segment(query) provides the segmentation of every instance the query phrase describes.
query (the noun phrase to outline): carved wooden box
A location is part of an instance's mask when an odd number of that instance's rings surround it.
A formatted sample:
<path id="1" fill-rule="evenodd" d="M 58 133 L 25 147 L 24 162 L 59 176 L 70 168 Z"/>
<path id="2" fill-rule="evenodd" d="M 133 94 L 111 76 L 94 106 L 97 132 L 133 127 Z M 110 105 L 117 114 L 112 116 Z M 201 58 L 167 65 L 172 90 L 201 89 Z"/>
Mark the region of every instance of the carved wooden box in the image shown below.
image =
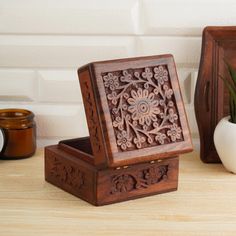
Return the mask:
<path id="1" fill-rule="evenodd" d="M 62 141 L 57 145 L 46 147 L 45 154 L 45 173 L 47 181 L 95 205 L 102 205 L 153 194 L 176 190 L 178 182 L 178 154 L 192 151 L 192 144 L 174 62 L 172 55 L 163 55 L 148 57 L 123 59 L 91 63 L 78 69 L 78 73 L 89 131 L 90 137 Z"/>

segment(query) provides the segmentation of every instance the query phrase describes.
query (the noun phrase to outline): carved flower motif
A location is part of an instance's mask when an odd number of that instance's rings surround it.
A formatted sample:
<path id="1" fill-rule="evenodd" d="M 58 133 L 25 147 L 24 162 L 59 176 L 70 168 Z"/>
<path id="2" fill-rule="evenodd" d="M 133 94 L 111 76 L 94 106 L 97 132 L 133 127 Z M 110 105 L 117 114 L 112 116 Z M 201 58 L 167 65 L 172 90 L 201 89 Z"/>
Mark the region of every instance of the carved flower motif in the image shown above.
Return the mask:
<path id="1" fill-rule="evenodd" d="M 137 91 L 133 90 L 131 91 L 131 95 L 132 97 L 127 100 L 130 105 L 128 108 L 128 112 L 132 113 L 132 119 L 134 120 L 138 120 L 141 125 L 144 125 L 145 122 L 147 125 L 151 125 L 151 121 L 157 121 L 157 119 L 156 115 L 160 113 L 160 110 L 158 106 L 159 105 L 157 100 L 154 100 L 154 93 L 149 93 L 148 90 L 139 88 Z"/>
<path id="2" fill-rule="evenodd" d="M 147 79 L 148 80 L 152 78 L 153 76 L 153 74 L 150 68 L 145 68 L 145 70 L 142 74 L 142 77 Z"/>
<path id="3" fill-rule="evenodd" d="M 123 130 L 117 134 L 117 144 L 122 148 L 120 149 L 125 150 L 128 148 L 126 147 L 131 147 L 131 142 L 129 142 L 133 139 L 131 138 L 130 138 L 128 133 L 124 130 Z"/>
<path id="4" fill-rule="evenodd" d="M 169 121 L 173 123 L 176 121 L 174 120 L 178 120 L 178 116 L 174 111 L 172 108 L 170 109 L 169 110 L 169 114 L 168 118 L 169 116 Z"/>
<path id="5" fill-rule="evenodd" d="M 69 165 L 66 165 L 59 161 L 55 157 L 50 173 L 53 176 L 59 179 L 60 181 L 77 188 L 81 188 L 84 183 L 84 177 L 82 172 L 74 167 Z"/>
<path id="6" fill-rule="evenodd" d="M 112 73 L 109 73 L 105 76 L 103 76 L 104 82 L 104 86 L 110 88 L 112 90 L 114 90 L 118 88 L 119 87 L 119 83 L 118 76 L 113 75 Z"/>
<path id="7" fill-rule="evenodd" d="M 155 75 L 154 73 L 154 77 L 158 82 L 161 86 L 162 85 L 167 81 L 168 81 L 168 73 L 166 69 L 165 70 L 163 66 L 158 66 L 160 67 L 155 67 L 154 69 Z"/>
<path id="8" fill-rule="evenodd" d="M 141 148 L 142 144 L 143 143 L 147 140 L 143 137 L 138 137 L 140 138 L 134 138 L 134 140 L 133 140 L 137 148 Z"/>
<path id="9" fill-rule="evenodd" d="M 114 123 L 113 121 L 113 126 L 116 127 L 118 127 L 119 130 L 123 130 L 123 123 L 121 117 L 117 116 L 119 117 L 116 117 Z"/>
<path id="10" fill-rule="evenodd" d="M 160 144 L 164 144 L 166 138 L 166 134 L 158 132 L 156 136 L 155 135 L 155 140 L 159 142 Z"/>
<path id="11" fill-rule="evenodd" d="M 172 89 L 168 89 L 170 88 L 166 85 L 164 85 L 163 88 L 164 89 L 166 98 L 171 99 L 171 98 L 173 94 L 173 90 Z"/>
<path id="12" fill-rule="evenodd" d="M 83 175 L 81 171 L 77 169 L 76 171 L 75 169 L 75 171 L 71 173 L 71 176 L 72 177 L 68 178 L 68 184 L 77 188 L 80 188 L 84 183 Z"/>
<path id="13" fill-rule="evenodd" d="M 127 72 L 129 71 L 125 70 L 123 71 L 122 72 L 123 76 L 120 77 L 120 80 L 123 82 L 130 82 L 132 78 L 132 75 Z"/>
<path id="14" fill-rule="evenodd" d="M 113 192 L 127 192 L 133 190 L 135 187 L 135 183 L 133 179 L 130 175 L 126 174 L 119 176 L 113 179 Z"/>
<path id="15" fill-rule="evenodd" d="M 140 189 L 147 188 L 151 185 L 156 184 L 167 178 L 168 178 L 168 174 L 169 166 L 167 165 L 163 165 L 159 166 L 153 166 L 145 169 L 141 169 L 134 175 L 130 173 L 132 172 L 126 172 L 128 173 L 113 176 L 111 180 L 111 194 L 124 194 L 127 192 L 135 191 Z"/>
<path id="16" fill-rule="evenodd" d="M 177 139 L 181 139 L 181 135 L 182 131 L 180 127 L 177 126 L 177 124 L 173 124 L 167 132 L 167 135 L 170 136 L 170 137 L 173 142 L 177 140 Z"/>
<path id="17" fill-rule="evenodd" d="M 158 176 L 155 168 L 153 167 L 150 168 L 146 170 L 144 170 L 144 178 L 145 178 L 148 185 L 150 185 L 156 183 L 158 180 Z"/>
<path id="18" fill-rule="evenodd" d="M 111 91 L 113 92 L 107 95 L 108 100 L 111 100 L 112 104 L 116 105 L 117 103 L 117 93 L 115 91 Z"/>

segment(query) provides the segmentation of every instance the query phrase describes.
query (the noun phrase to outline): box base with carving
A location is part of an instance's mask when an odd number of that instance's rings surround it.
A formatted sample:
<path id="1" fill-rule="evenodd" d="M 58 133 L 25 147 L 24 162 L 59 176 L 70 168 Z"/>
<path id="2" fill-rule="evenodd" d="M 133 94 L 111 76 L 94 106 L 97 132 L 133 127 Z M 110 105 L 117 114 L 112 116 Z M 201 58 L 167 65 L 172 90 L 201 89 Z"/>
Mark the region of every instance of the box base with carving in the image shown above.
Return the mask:
<path id="1" fill-rule="evenodd" d="M 56 145 L 50 146 L 45 148 L 45 177 L 47 181 L 64 190 L 96 206 L 103 205 L 137 198 L 155 194 L 177 190 L 178 182 L 178 165 L 179 161 L 178 157 L 172 157 L 167 159 L 121 167 L 100 169 L 92 164 L 93 161 L 90 152 L 90 147 L 89 138 L 85 138 L 83 139 L 79 139 L 67 140 Z M 87 158 L 85 152 L 87 152 Z"/>

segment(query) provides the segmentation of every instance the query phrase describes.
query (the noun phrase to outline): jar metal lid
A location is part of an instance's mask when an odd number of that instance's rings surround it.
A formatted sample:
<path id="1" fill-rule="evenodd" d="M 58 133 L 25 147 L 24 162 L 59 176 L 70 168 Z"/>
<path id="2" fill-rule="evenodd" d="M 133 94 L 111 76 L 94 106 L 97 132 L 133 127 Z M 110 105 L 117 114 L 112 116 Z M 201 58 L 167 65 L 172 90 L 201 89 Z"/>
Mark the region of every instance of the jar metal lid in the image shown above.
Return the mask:
<path id="1" fill-rule="evenodd" d="M 5 141 L 5 137 L 4 132 L 0 127 L 0 153 L 1 153 L 4 147 Z"/>

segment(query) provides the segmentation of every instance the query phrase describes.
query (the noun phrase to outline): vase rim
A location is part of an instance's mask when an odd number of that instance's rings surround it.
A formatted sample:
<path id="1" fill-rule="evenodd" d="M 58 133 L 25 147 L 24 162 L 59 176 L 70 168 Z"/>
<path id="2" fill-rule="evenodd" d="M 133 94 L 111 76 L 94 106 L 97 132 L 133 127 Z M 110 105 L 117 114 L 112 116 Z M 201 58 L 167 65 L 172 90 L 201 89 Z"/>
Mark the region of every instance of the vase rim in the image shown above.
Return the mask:
<path id="1" fill-rule="evenodd" d="M 231 122 L 230 120 L 230 116 L 225 116 L 227 117 L 223 117 L 221 121 L 227 123 L 228 123 L 233 126 L 235 126 L 236 124 L 236 123 Z"/>

